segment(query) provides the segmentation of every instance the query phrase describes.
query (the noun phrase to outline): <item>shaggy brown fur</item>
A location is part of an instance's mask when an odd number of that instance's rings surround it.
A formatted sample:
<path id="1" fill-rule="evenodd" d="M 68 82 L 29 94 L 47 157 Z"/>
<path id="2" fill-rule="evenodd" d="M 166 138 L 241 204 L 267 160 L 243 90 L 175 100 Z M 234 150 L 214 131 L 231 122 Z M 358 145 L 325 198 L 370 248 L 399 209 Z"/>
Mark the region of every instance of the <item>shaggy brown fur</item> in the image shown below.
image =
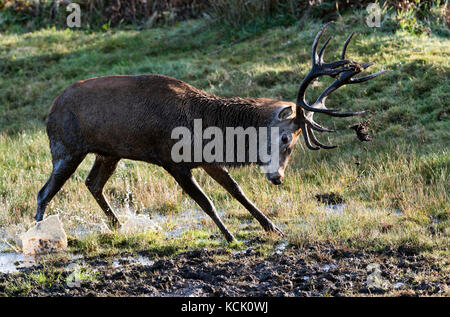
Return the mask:
<path id="1" fill-rule="evenodd" d="M 327 23 L 317 34 L 312 45 L 312 68 L 300 85 L 296 103 L 260 98 L 222 98 L 193 87 L 186 83 L 170 77 L 159 75 L 125 76 L 107 76 L 80 81 L 67 88 L 53 103 L 47 121 L 47 131 L 50 141 L 53 163 L 52 175 L 38 194 L 36 220 L 42 220 L 47 204 L 63 185 L 89 152 L 97 154 L 94 165 L 86 180 L 86 185 L 108 217 L 113 226 L 119 226 L 118 220 L 103 194 L 103 187 L 114 171 L 120 159 L 124 158 L 143 161 L 159 165 L 169 172 L 181 186 L 215 222 L 229 242 L 235 239 L 220 220 L 212 203 L 198 185 L 191 173 L 191 169 L 201 167 L 235 198 L 247 208 L 267 231 L 282 232 L 252 204 L 226 170 L 225 166 L 249 164 L 249 143 L 242 149 L 234 149 L 234 153 L 245 153 L 245 161 L 238 163 L 225 161 L 209 163 L 205 160 L 178 161 L 173 159 L 171 151 L 178 140 L 171 138 L 173 130 L 178 127 L 185 127 L 195 136 L 194 119 L 202 119 L 202 128 L 219 127 L 224 135 L 228 128 L 266 127 L 279 129 L 278 140 L 266 140 L 268 145 L 275 141 L 276 148 L 270 148 L 270 152 L 278 154 L 280 158 L 272 160 L 271 168 L 275 164 L 278 170 L 266 172 L 266 177 L 275 185 L 281 184 L 288 161 L 299 134 L 302 133 L 306 146 L 312 150 L 335 148 L 319 141 L 312 131 L 333 132 L 313 121 L 313 112 L 322 112 L 335 117 L 345 117 L 359 115 L 365 112 L 342 112 L 338 109 L 326 109 L 325 101 L 329 94 L 344 85 L 364 82 L 383 74 L 385 70 L 358 78 L 353 77 L 374 63 L 363 64 L 344 58 L 353 33 L 346 39 L 339 62 L 324 63 L 323 57 L 328 39 L 317 54 L 318 41 L 331 23 Z M 307 87 L 317 78 L 325 75 L 337 78 L 310 106 L 305 99 Z M 260 138 L 256 141 L 259 154 Z M 195 141 L 191 139 L 188 144 L 195 145 Z M 257 159 L 258 164 L 267 163 Z"/>
<path id="2" fill-rule="evenodd" d="M 205 162 L 188 162 L 174 163 L 171 157 L 171 148 L 179 140 L 171 139 L 171 133 L 174 128 L 182 126 L 193 130 L 194 119 L 202 119 L 203 129 L 214 126 L 224 129 L 228 127 L 268 127 L 277 126 L 284 137 L 283 146 L 280 150 L 280 167 L 278 172 L 266 175 L 275 184 L 281 183 L 285 166 L 300 131 L 295 123 L 295 104 L 264 98 L 222 98 L 205 92 L 177 79 L 160 75 L 143 75 L 141 76 L 111 76 L 95 78 L 80 81 L 67 88 L 52 104 L 47 120 L 47 132 L 49 137 L 54 167 L 51 177 L 38 194 L 38 205 L 36 219 L 41 220 L 48 203 L 74 171 L 88 153 L 97 153 L 97 159 L 86 181 L 87 186 L 112 223 L 117 227 L 118 221 L 102 192 L 103 187 L 113 172 L 119 160 L 123 158 L 148 162 L 164 167 L 213 219 L 225 235 L 228 240 L 233 240 L 232 236 L 219 219 L 211 202 L 201 190 L 189 171 L 193 168 L 202 167 L 248 209 L 260 222 L 266 230 L 282 232 L 248 200 L 223 166 L 235 164 L 223 163 L 209 164 Z"/>

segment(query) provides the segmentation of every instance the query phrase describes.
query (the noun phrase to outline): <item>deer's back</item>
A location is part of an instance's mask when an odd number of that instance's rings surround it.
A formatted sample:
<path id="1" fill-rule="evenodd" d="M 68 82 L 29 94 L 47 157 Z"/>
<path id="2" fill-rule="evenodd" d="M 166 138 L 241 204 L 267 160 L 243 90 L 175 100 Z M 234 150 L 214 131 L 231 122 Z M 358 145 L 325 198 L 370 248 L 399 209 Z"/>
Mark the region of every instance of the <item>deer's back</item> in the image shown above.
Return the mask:
<path id="1" fill-rule="evenodd" d="M 50 138 L 61 140 L 69 147 L 83 148 L 84 151 L 101 153 L 132 159 L 148 160 L 147 156 L 152 156 L 156 151 L 160 156 L 170 150 L 171 132 L 176 126 L 187 125 L 189 120 L 189 103 L 187 98 L 190 94 L 202 92 L 187 84 L 174 78 L 158 75 L 143 75 L 139 76 L 112 76 L 100 77 L 79 81 L 67 88 L 53 103 L 47 121 L 47 130 Z"/>

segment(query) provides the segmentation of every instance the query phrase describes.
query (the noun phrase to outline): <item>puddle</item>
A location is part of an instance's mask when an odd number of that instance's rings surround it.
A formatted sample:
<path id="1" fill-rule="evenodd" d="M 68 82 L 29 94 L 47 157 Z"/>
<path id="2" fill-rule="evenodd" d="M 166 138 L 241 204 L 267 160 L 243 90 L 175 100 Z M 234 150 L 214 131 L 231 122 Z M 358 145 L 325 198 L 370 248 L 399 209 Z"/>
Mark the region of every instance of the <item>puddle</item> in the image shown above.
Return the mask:
<path id="1" fill-rule="evenodd" d="M 38 264 L 35 257 L 29 256 L 25 256 L 24 254 L 15 252 L 2 252 L 0 255 L 0 273 L 13 273 L 18 271 L 23 268 L 28 268 Z"/>
<path id="2" fill-rule="evenodd" d="M 139 255 L 136 259 L 138 263 L 142 265 L 149 266 L 154 264 L 154 261 L 146 257 Z"/>
<path id="3" fill-rule="evenodd" d="M 239 229 L 247 229 L 251 227 L 252 225 L 253 227 L 254 222 L 251 220 L 243 220 L 239 225 Z"/>
<path id="4" fill-rule="evenodd" d="M 40 263 L 39 257 L 29 256 L 16 252 L 0 252 L 0 273 L 7 274 L 18 272 L 22 269 L 28 268 L 39 265 Z M 115 258 L 112 261 L 112 267 L 116 269 L 122 269 L 129 265 L 135 265 L 150 266 L 154 264 L 153 260 L 147 257 L 140 255 L 135 256 L 131 256 Z M 65 269 L 70 271 L 76 268 L 80 265 L 86 264 L 86 263 L 82 255 L 77 254 L 75 255 L 70 255 L 70 258 L 64 266 Z M 94 271 L 98 270 L 96 267 Z"/>
<path id="5" fill-rule="evenodd" d="M 0 252 L 0 273 L 12 273 L 20 271 L 22 269 L 29 268 L 34 266 L 38 266 L 47 256 L 52 254 L 36 256 L 24 255 L 23 253 L 15 252 Z M 80 259 L 84 259 L 82 255 L 72 255 L 68 254 L 69 258 L 65 267 L 68 268 Z"/>
<path id="6" fill-rule="evenodd" d="M 153 215 L 143 214 L 137 214 L 132 210 L 128 208 L 118 209 L 116 211 L 118 217 L 122 225 L 118 232 L 128 235 L 151 231 L 160 231 L 162 230 L 159 224 L 155 223 Z M 69 229 L 69 235 L 78 238 L 84 238 L 90 235 L 95 234 L 108 233 L 112 232 L 104 220 L 105 219 L 95 219 L 90 222 L 76 216 L 75 223 L 70 226 L 74 229 Z M 161 223 L 165 221 L 162 216 L 161 218 L 157 218 Z"/>
<path id="7" fill-rule="evenodd" d="M 403 215 L 403 211 L 397 208 L 396 209 L 392 209 L 391 212 L 396 215 L 398 216 L 402 216 Z"/>
<path id="8" fill-rule="evenodd" d="M 348 204 L 342 203 L 343 204 L 339 204 L 327 205 L 323 207 L 328 211 L 334 212 L 340 215 L 342 215 L 344 212 L 344 210 L 347 205 Z"/>
<path id="9" fill-rule="evenodd" d="M 84 238 L 92 234 L 110 232 L 112 231 L 104 224 L 102 223 L 98 224 L 89 224 L 91 225 L 83 224 L 79 224 L 73 229 L 69 230 L 69 235 L 78 238 Z"/>
<path id="10" fill-rule="evenodd" d="M 122 224 L 119 230 L 122 234 L 129 234 L 145 232 L 150 231 L 162 231 L 161 227 L 157 224 L 147 215 L 140 214 L 138 215 L 134 213 L 130 213 L 127 218 Z"/>
<path id="11" fill-rule="evenodd" d="M 330 212 L 335 213 L 339 215 L 343 215 L 348 205 L 347 203 L 343 202 L 344 203 L 332 204 L 327 204 L 322 207 L 323 208 L 327 211 Z M 390 215 L 398 216 L 399 217 L 403 215 L 403 211 L 399 209 L 388 209 L 387 212 Z M 370 211 L 372 210 L 377 211 L 378 209 L 370 207 L 364 207 L 366 211 Z"/>
<path id="12" fill-rule="evenodd" d="M 187 230 L 203 228 L 209 217 L 202 211 L 198 209 L 188 209 L 181 213 L 173 215 L 162 216 L 157 214 L 145 215 L 136 215 L 128 212 L 124 218 L 133 220 L 129 227 L 129 231 L 138 231 L 152 229 L 171 228 L 163 231 L 167 238 L 181 237 Z M 20 234 L 24 232 L 24 228 L 18 228 L 12 232 L 6 232 L 5 229 L 0 227 L 0 273 L 8 274 L 20 271 L 20 269 L 35 266 L 40 264 L 40 259 L 33 256 L 27 256 L 20 252 L 11 251 L 17 249 L 7 240 L 21 242 L 19 238 Z M 69 230 L 69 235 L 82 238 L 92 234 L 109 231 L 108 227 L 101 221 L 97 222 L 93 221 L 89 222 L 84 219 L 74 219 L 73 229 Z M 153 265 L 154 261 L 144 256 L 139 255 L 113 259 L 112 266 L 119 269 L 127 265 L 142 265 L 146 266 Z M 81 264 L 85 261 L 81 255 L 69 255 L 70 259 L 68 259 L 64 267 L 69 269 L 76 264 Z"/>
<path id="13" fill-rule="evenodd" d="M 6 242 L 0 241 L 0 252 L 4 252 L 10 249 L 10 247 Z"/>
<path id="14" fill-rule="evenodd" d="M 328 272 L 333 269 L 333 270 L 337 268 L 337 266 L 333 264 L 328 265 L 327 263 L 326 265 L 322 266 L 321 269 L 324 272 Z"/>
<path id="15" fill-rule="evenodd" d="M 401 282 L 398 282 L 394 284 L 393 287 L 395 289 L 401 289 L 405 287 L 405 283 Z"/>
<path id="16" fill-rule="evenodd" d="M 327 193 L 323 194 L 319 194 L 315 195 L 316 200 L 322 203 L 326 206 L 324 206 L 325 210 L 329 211 L 342 215 L 344 211 L 344 209 L 347 205 L 344 201 L 343 197 L 341 195 L 334 193 Z"/>
<path id="17" fill-rule="evenodd" d="M 116 258 L 112 261 L 112 267 L 116 269 L 122 269 L 127 265 L 138 265 L 149 266 L 154 264 L 154 261 L 146 257 L 139 255 L 135 257 L 131 256 L 126 257 Z"/>
<path id="18" fill-rule="evenodd" d="M 287 241 L 282 241 L 276 246 L 275 250 L 275 254 L 281 255 L 289 244 Z"/>
<path id="19" fill-rule="evenodd" d="M 191 229 L 198 229 L 203 228 L 205 224 L 210 219 L 203 210 L 195 209 L 187 209 L 181 213 L 173 215 L 166 216 L 158 215 L 151 215 L 151 219 L 153 222 L 161 227 L 166 227 L 172 228 L 169 230 L 165 230 L 164 234 L 168 238 L 176 238 L 181 236 L 187 231 Z M 223 212 L 218 211 L 219 215 L 222 216 Z"/>
<path id="20" fill-rule="evenodd" d="M 20 234 L 21 234 L 25 231 L 25 227 L 21 224 L 17 225 L 12 225 L 7 227 L 0 227 L 0 252 L 3 252 L 18 251 L 17 249 L 21 247 L 21 243 Z"/>

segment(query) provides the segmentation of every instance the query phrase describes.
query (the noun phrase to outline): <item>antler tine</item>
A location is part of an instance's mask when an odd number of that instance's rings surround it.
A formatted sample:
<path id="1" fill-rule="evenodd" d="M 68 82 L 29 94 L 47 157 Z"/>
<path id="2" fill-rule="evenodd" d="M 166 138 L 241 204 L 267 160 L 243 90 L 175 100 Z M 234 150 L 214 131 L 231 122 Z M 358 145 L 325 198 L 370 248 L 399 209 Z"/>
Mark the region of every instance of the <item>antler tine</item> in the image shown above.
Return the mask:
<path id="1" fill-rule="evenodd" d="M 322 126 L 318 124 L 314 121 L 311 119 L 306 119 L 308 120 L 304 120 L 308 123 L 308 126 L 312 128 L 314 130 L 321 132 L 336 132 L 335 130 L 329 129 Z"/>
<path id="2" fill-rule="evenodd" d="M 332 38 L 331 35 L 326 41 L 322 47 L 319 53 L 318 57 L 320 62 L 323 62 L 323 56 L 326 48 Z"/>
<path id="3" fill-rule="evenodd" d="M 374 62 L 370 62 L 362 65 L 360 66 L 364 69 L 366 69 L 371 66 L 375 64 Z"/>
<path id="4" fill-rule="evenodd" d="M 346 66 L 352 62 L 349 60 L 341 60 L 336 62 L 330 63 L 323 63 L 323 56 L 326 48 L 331 39 L 331 37 L 327 40 L 320 50 L 319 54 L 317 54 L 317 48 L 320 40 L 323 35 L 333 21 L 326 24 L 316 35 L 312 47 L 312 68 L 309 73 L 305 77 L 300 85 L 297 96 L 297 105 L 299 105 L 305 109 L 311 111 L 315 111 L 315 109 L 310 107 L 306 102 L 305 99 L 306 90 L 308 86 L 314 79 L 323 75 L 328 75 L 334 77 L 349 69 Z"/>
<path id="5" fill-rule="evenodd" d="M 361 77 L 357 78 L 351 78 L 349 82 L 351 84 L 359 83 L 367 81 L 380 75 L 388 71 L 386 70 L 382 70 L 376 73 Z"/>
<path id="6" fill-rule="evenodd" d="M 343 85 L 344 85 L 344 82 L 338 79 L 337 79 L 321 93 L 312 106 L 309 107 L 313 110 L 309 110 L 311 111 L 325 113 L 331 115 L 333 115 L 333 113 L 341 111 L 341 109 L 330 109 L 326 108 L 325 103 L 325 101 L 329 95 L 330 94 L 337 89 Z"/>
<path id="7" fill-rule="evenodd" d="M 329 25 L 333 23 L 333 21 L 330 21 L 318 32 L 314 40 L 312 47 L 312 54 L 313 64 L 315 64 L 319 62 L 319 58 L 317 54 L 317 49 L 320 39 L 329 26 Z M 323 47 L 322 50 L 324 49 Z"/>
<path id="8" fill-rule="evenodd" d="M 364 110 L 365 111 L 348 112 L 337 112 L 327 113 L 328 115 L 336 117 L 344 117 L 357 116 L 362 115 L 368 112 Z"/>
<path id="9" fill-rule="evenodd" d="M 371 79 L 383 74 L 387 70 L 383 70 L 379 72 L 358 78 L 351 78 L 360 72 L 359 68 L 365 69 L 369 67 L 375 63 L 371 62 L 363 65 L 356 65 L 355 71 L 347 71 L 340 74 L 339 78 L 332 83 L 329 87 L 323 91 L 311 107 L 309 105 L 310 111 L 318 112 L 327 114 L 331 116 L 340 117 L 344 117 L 355 116 L 360 115 L 366 113 L 366 111 L 350 112 L 345 112 L 343 113 L 339 112 L 343 109 L 330 109 L 325 106 L 325 101 L 330 94 L 342 86 L 346 84 L 352 84 L 364 82 Z"/>
<path id="10" fill-rule="evenodd" d="M 314 130 L 321 132 L 336 132 L 335 130 L 329 129 L 320 125 L 316 123 L 313 119 L 314 112 L 307 112 L 305 116 L 304 115 L 304 120 L 308 125 L 310 127 Z"/>
<path id="11" fill-rule="evenodd" d="M 312 150 L 336 148 L 336 146 L 322 144 L 316 137 L 313 130 L 321 132 L 335 132 L 335 131 L 324 127 L 318 124 L 312 119 L 315 112 L 325 113 L 325 114 L 336 117 L 346 117 L 360 115 L 366 113 L 366 111 L 348 112 L 341 112 L 342 109 L 330 109 L 325 106 L 325 101 L 332 92 L 344 85 L 364 82 L 383 74 L 387 70 L 383 70 L 376 73 L 357 78 L 352 78 L 375 63 L 372 62 L 364 64 L 345 59 L 347 48 L 354 35 L 353 32 L 348 36 L 344 44 L 341 55 L 341 60 L 333 62 L 327 63 L 323 61 L 324 52 L 331 39 L 330 36 L 326 41 L 317 55 L 317 50 L 319 42 L 324 33 L 332 22 L 328 22 L 316 35 L 312 47 L 312 68 L 303 80 L 300 86 L 297 96 L 297 122 L 302 131 L 303 136 L 307 147 Z M 324 90 L 312 105 L 309 105 L 305 98 L 307 88 L 314 79 L 324 75 L 328 75 L 337 79 Z"/>
<path id="12" fill-rule="evenodd" d="M 347 48 L 352 38 L 353 38 L 354 32 L 352 32 L 348 37 L 345 42 L 344 45 L 341 56 L 342 61 L 344 58 L 345 60 L 345 56 Z"/>
<path id="13" fill-rule="evenodd" d="M 313 150 L 319 150 L 320 148 L 321 147 L 316 147 L 312 145 L 310 141 L 308 132 L 307 127 L 305 123 L 300 123 L 299 125 L 302 131 L 302 134 L 306 145 L 308 149 Z"/>
<path id="14" fill-rule="evenodd" d="M 337 147 L 338 146 L 332 145 L 326 145 L 320 142 L 316 137 L 310 127 L 307 127 L 307 130 L 308 136 L 314 144 L 324 149 L 332 149 Z"/>

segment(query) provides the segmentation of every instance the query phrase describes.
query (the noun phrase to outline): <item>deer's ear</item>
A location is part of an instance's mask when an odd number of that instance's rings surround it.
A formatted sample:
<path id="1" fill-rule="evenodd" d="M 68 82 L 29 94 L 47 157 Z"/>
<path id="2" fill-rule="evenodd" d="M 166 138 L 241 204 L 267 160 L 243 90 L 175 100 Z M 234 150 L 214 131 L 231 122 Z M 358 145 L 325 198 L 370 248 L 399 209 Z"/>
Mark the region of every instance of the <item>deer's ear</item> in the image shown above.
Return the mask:
<path id="1" fill-rule="evenodd" d="M 293 113 L 292 107 L 288 106 L 283 108 L 278 112 L 277 117 L 280 120 L 285 120 L 290 117 Z"/>

